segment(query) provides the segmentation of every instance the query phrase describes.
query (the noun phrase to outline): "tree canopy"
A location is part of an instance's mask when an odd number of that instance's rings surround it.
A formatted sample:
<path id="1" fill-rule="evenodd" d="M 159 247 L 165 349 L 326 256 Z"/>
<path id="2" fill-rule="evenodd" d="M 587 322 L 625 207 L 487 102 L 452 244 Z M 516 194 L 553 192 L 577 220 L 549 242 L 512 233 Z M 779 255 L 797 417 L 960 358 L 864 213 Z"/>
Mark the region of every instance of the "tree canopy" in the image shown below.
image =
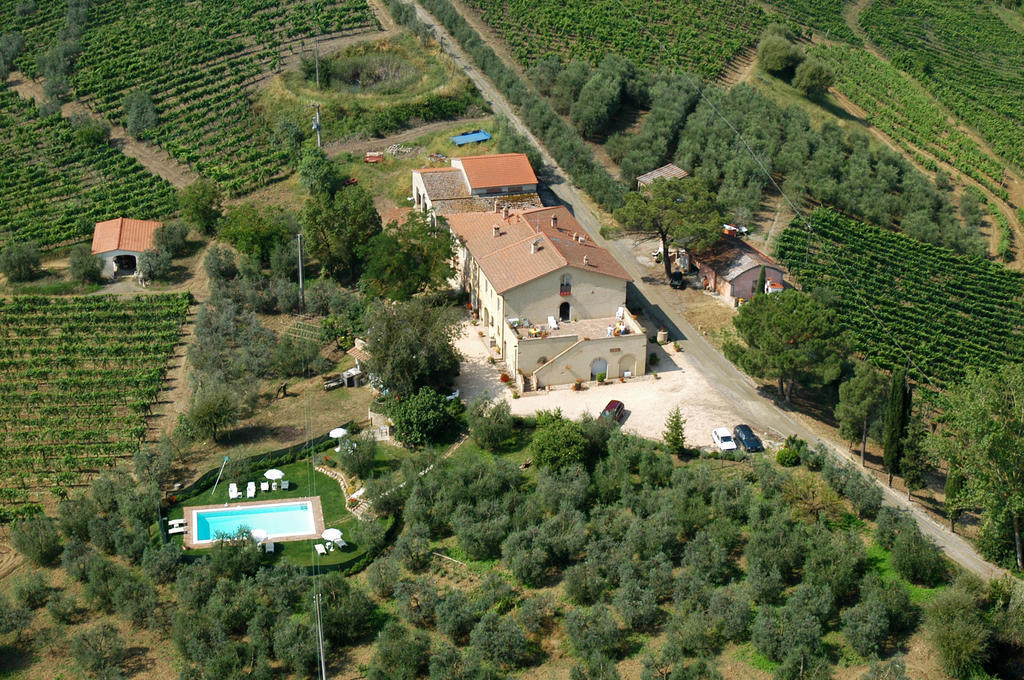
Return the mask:
<path id="1" fill-rule="evenodd" d="M 730 341 L 724 347 L 726 357 L 754 376 L 778 380 L 778 393 L 789 402 L 794 384 L 807 387 L 828 384 L 838 378 L 847 352 L 846 338 L 833 312 L 807 294 L 791 289 L 779 293 L 757 296 L 741 307 L 733 323 L 745 345 Z"/>
<path id="2" fill-rule="evenodd" d="M 358 185 L 346 187 L 333 194 L 315 193 L 308 199 L 301 216 L 301 222 L 310 252 L 321 264 L 326 273 L 344 282 L 354 281 L 360 276 L 373 238 L 381 233 L 381 219 L 374 206 L 372 196 L 364 189 Z"/>
<path id="3" fill-rule="evenodd" d="M 615 219 L 620 223 L 627 233 L 652 237 L 656 236 L 661 240 L 662 252 L 667 254 L 670 240 L 678 246 L 698 253 L 713 245 L 719 238 L 723 218 L 713 197 L 704 184 L 693 179 L 658 179 L 651 184 L 648 191 L 632 193 L 627 196 L 625 205 L 615 211 Z M 667 257 L 663 257 L 666 276 L 671 275 L 671 265 Z"/>
<path id="4" fill-rule="evenodd" d="M 454 240 L 444 217 L 433 218 L 419 211 L 413 211 L 406 216 L 403 222 L 391 222 L 370 241 L 360 285 L 370 295 L 386 297 L 393 300 L 407 300 L 416 294 L 431 288 L 441 288 L 453 274 Z"/>
<path id="5" fill-rule="evenodd" d="M 841 436 L 848 441 L 853 442 L 859 441 L 861 446 L 861 462 L 864 466 L 868 436 L 879 441 L 886 394 L 886 382 L 882 374 L 865 362 L 857 362 L 854 375 L 839 387 L 839 402 L 835 409 L 835 416 L 839 422 Z"/>
<path id="6" fill-rule="evenodd" d="M 959 500 L 980 506 L 993 516 L 1008 511 L 1013 521 L 1017 568 L 1024 568 L 1024 548 L 1021 543 L 1020 519 L 1024 511 L 1024 364 L 1009 364 L 996 369 L 985 369 L 971 372 L 963 382 L 943 396 L 943 413 L 939 430 L 928 439 L 928 447 L 939 457 L 947 461 L 961 481 Z"/>
<path id="7" fill-rule="evenodd" d="M 453 379 L 459 373 L 459 356 L 453 344 L 457 333 L 458 313 L 454 308 L 436 306 L 421 297 L 407 301 L 394 303 L 382 302 L 367 310 L 367 350 L 371 357 L 367 364 L 367 372 L 377 380 L 382 388 L 398 396 L 412 395 L 425 386 L 444 392 L 449 389 Z"/>

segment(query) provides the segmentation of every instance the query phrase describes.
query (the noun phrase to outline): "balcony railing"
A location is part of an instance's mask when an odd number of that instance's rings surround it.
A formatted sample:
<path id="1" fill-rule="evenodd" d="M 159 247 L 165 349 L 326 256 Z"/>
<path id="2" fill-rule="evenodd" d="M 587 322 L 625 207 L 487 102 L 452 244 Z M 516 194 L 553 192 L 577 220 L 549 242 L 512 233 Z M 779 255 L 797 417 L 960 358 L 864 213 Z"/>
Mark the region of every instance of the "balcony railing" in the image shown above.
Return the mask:
<path id="1" fill-rule="evenodd" d="M 566 296 L 571 295 L 571 284 L 561 284 L 559 292 L 560 296 Z"/>

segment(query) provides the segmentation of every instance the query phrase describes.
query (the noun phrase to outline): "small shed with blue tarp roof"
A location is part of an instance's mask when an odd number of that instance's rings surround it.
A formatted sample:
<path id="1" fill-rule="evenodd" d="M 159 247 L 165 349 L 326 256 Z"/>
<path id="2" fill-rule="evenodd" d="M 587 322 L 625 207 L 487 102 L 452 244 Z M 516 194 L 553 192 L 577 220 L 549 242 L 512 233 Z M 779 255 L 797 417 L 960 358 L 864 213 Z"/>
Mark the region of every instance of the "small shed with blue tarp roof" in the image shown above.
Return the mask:
<path id="1" fill-rule="evenodd" d="M 483 130 L 478 130 L 451 137 L 451 139 L 458 147 L 471 143 L 476 143 L 486 141 L 491 139 L 491 135 L 487 132 Z"/>

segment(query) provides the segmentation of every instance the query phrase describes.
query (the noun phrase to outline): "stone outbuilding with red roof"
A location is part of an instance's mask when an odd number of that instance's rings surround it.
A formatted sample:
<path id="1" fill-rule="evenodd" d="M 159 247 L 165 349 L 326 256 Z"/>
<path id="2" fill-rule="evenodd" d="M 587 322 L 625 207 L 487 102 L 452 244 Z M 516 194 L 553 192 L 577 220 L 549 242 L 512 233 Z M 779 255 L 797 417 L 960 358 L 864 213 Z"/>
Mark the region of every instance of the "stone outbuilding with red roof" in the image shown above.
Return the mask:
<path id="1" fill-rule="evenodd" d="M 154 247 L 154 233 L 162 226 L 161 222 L 130 219 L 121 217 L 95 224 L 91 250 L 92 254 L 100 258 L 103 264 L 102 275 L 109 278 L 133 274 L 137 266 L 137 258 L 141 253 Z"/>
<path id="2" fill-rule="evenodd" d="M 458 277 L 479 317 L 481 331 L 490 345 L 500 352 L 520 388 L 525 391 L 604 377 L 611 379 L 644 374 L 647 354 L 646 332 L 626 310 L 626 284 L 632 279 L 608 251 L 595 243 L 564 206 L 512 209 L 505 207 L 488 211 L 452 214 L 445 217 L 459 244 L 457 262 Z"/>
<path id="3" fill-rule="evenodd" d="M 439 215 L 468 212 L 487 211 L 493 209 L 496 201 L 515 207 L 538 207 L 542 205 L 536 192 L 538 181 L 526 155 L 519 153 L 508 153 L 456 158 L 452 158 L 450 167 L 428 168 L 412 170 L 412 190 L 414 207 L 426 211 L 433 211 Z"/>

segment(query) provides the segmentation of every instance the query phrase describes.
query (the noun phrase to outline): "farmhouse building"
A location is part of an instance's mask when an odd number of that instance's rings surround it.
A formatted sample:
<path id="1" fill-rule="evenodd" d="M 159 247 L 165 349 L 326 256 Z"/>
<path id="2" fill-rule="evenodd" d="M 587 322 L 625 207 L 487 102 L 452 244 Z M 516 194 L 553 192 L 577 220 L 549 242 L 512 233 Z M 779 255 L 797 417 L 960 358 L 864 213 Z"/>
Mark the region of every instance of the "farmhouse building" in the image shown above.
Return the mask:
<path id="1" fill-rule="evenodd" d="M 641 175 L 636 178 L 638 188 L 643 188 L 648 186 L 657 179 L 662 179 L 685 178 L 690 175 L 686 171 L 671 163 Z"/>
<path id="2" fill-rule="evenodd" d="M 593 242 L 564 206 L 523 209 L 508 209 L 447 215 L 447 220 L 459 246 L 457 256 L 457 275 L 480 319 L 480 327 L 490 346 L 499 350 L 519 388 L 525 391 L 597 378 L 600 373 L 611 379 L 644 374 L 648 347 L 645 331 L 626 310 L 626 284 L 632 279 L 608 251 Z"/>
<path id="3" fill-rule="evenodd" d="M 704 289 L 715 291 L 727 298 L 734 304 L 751 299 L 755 294 L 762 265 L 765 269 L 766 289 L 771 284 L 783 284 L 784 269 L 770 258 L 740 239 L 732 236 L 722 236 L 717 243 L 705 252 L 692 258 L 698 269 L 700 280 Z"/>
<path id="4" fill-rule="evenodd" d="M 413 202 L 416 208 L 442 215 L 466 212 L 484 212 L 492 210 L 498 198 L 505 205 L 520 208 L 541 206 L 541 202 L 536 192 L 538 180 L 525 154 L 511 153 L 505 154 L 475 156 L 451 159 L 451 167 L 425 168 L 412 171 Z"/>
<path id="5" fill-rule="evenodd" d="M 159 222 L 130 219 L 121 217 L 95 224 L 91 252 L 103 261 L 102 275 L 108 278 L 133 274 L 137 265 L 137 258 L 141 253 L 154 247 L 154 233 L 163 225 Z"/>

